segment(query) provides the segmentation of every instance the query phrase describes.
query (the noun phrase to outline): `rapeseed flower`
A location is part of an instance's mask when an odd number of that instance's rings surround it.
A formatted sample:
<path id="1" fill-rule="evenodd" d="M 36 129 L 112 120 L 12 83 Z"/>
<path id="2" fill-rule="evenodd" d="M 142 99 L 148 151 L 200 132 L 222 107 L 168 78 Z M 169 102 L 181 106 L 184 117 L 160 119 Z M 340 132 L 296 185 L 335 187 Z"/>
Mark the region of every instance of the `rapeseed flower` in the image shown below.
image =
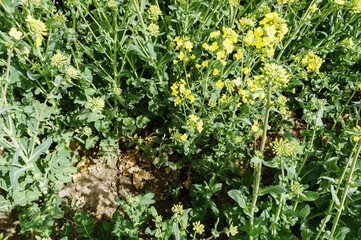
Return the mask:
<path id="1" fill-rule="evenodd" d="M 59 68 L 60 68 L 65 65 L 67 64 L 67 60 L 65 56 L 64 55 L 60 53 L 57 53 L 55 54 L 51 57 L 50 62 L 51 66 L 55 66 Z"/>
<path id="2" fill-rule="evenodd" d="M 225 83 L 220 80 L 218 80 L 218 81 L 215 85 L 217 88 L 222 89 L 224 85 L 224 84 Z"/>
<path id="3" fill-rule="evenodd" d="M 118 96 L 120 96 L 122 92 L 122 89 L 120 88 L 115 88 L 114 90 L 114 94 Z"/>
<path id="4" fill-rule="evenodd" d="M 242 57 L 243 59 L 243 53 L 242 49 L 238 49 L 235 55 L 237 60 L 241 59 Z"/>
<path id="5" fill-rule="evenodd" d="M 220 36 L 221 32 L 218 30 L 219 31 L 215 31 L 211 33 L 210 34 L 210 38 L 215 38 Z"/>
<path id="6" fill-rule="evenodd" d="M 46 36 L 47 34 L 47 29 L 45 24 L 41 20 L 37 20 L 35 19 L 30 15 L 28 15 L 25 21 L 29 23 L 31 32 L 36 35 L 35 43 L 37 46 L 41 46 L 43 38 L 43 36 Z"/>
<path id="7" fill-rule="evenodd" d="M 282 86 L 289 82 L 288 81 L 289 76 L 287 73 L 286 69 L 274 63 L 266 63 L 265 65 L 261 70 L 263 73 L 263 77 L 260 78 L 261 82 L 268 83 L 272 85 L 275 85 Z"/>
<path id="8" fill-rule="evenodd" d="M 201 221 L 196 221 L 198 222 L 193 222 L 193 229 L 195 232 L 195 234 L 201 234 L 204 232 L 204 228 L 205 226 L 204 225 L 199 222 Z"/>
<path id="9" fill-rule="evenodd" d="M 217 69 L 213 69 L 213 75 L 215 76 L 219 75 L 219 70 Z"/>
<path id="10" fill-rule="evenodd" d="M 303 57 L 302 61 L 302 65 L 307 68 L 307 71 L 313 71 L 317 73 L 319 72 L 319 68 L 321 67 L 322 63 L 322 58 L 315 54 L 311 51 L 310 53 Z"/>
<path id="11" fill-rule="evenodd" d="M 153 23 L 149 24 L 146 30 L 149 31 L 150 35 L 152 36 L 156 36 L 159 32 L 159 26 L 156 24 Z"/>
<path id="12" fill-rule="evenodd" d="M 251 27 L 255 26 L 255 22 L 250 18 L 246 17 L 242 17 L 239 21 L 239 23 L 242 27 L 249 26 L 247 27 Z"/>
<path id="13" fill-rule="evenodd" d="M 208 62 L 207 61 L 203 61 L 202 64 L 205 68 L 206 67 L 208 66 Z"/>
<path id="14" fill-rule="evenodd" d="M 316 4 L 312 4 L 314 5 L 310 6 L 310 10 L 313 12 L 316 12 L 318 9 L 319 11 L 319 9 Z"/>
<path id="15" fill-rule="evenodd" d="M 22 35 L 23 35 L 22 32 L 18 31 L 17 30 L 16 28 L 12 27 L 10 30 L 9 35 L 13 37 L 17 40 L 20 40 Z"/>
<path id="16" fill-rule="evenodd" d="M 68 67 L 65 69 L 66 75 L 68 78 L 77 79 L 79 76 L 79 71 L 73 67 L 71 66 L 69 67 Z"/>
<path id="17" fill-rule="evenodd" d="M 154 5 L 151 5 L 148 10 L 149 18 L 157 20 L 158 19 L 160 14 L 161 14 L 161 11 L 158 6 Z"/>
<path id="18" fill-rule="evenodd" d="M 86 105 L 86 108 L 90 109 L 94 112 L 101 112 L 103 109 L 105 105 L 105 104 L 104 100 L 100 97 L 94 97 L 89 100 L 88 101 Z"/>

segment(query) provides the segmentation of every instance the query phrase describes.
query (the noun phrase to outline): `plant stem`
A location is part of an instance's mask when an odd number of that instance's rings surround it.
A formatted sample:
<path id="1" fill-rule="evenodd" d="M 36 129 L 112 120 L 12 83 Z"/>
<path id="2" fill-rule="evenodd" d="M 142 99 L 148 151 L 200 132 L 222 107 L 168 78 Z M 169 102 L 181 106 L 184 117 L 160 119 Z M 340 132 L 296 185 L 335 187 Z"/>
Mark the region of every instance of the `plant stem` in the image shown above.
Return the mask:
<path id="1" fill-rule="evenodd" d="M 262 164 L 262 159 L 258 164 L 256 172 L 257 172 L 256 183 L 255 181 L 253 195 L 251 212 L 250 221 L 250 227 L 251 231 L 253 229 L 254 221 L 254 214 L 257 202 L 258 195 L 259 191 L 259 187 L 261 178 Z M 265 145 L 267 137 L 267 132 L 269 116 L 271 105 L 271 96 L 272 86 L 269 86 L 268 92 L 268 96 L 266 106 L 264 120 L 264 124 L 263 133 L 260 151 L 262 154 L 264 153 Z M 252 240 L 254 236 L 250 236 L 250 240 Z"/>
<path id="2" fill-rule="evenodd" d="M 319 119 L 319 114 L 320 108 L 317 112 L 317 119 L 316 119 L 312 135 L 310 144 L 308 150 L 309 152 L 312 149 L 314 140 L 317 127 L 318 117 Z M 302 162 L 297 172 L 297 174 L 298 176 L 301 171 L 308 157 L 307 151 Z"/>
<path id="3" fill-rule="evenodd" d="M 331 216 L 331 214 L 330 214 L 333 208 L 334 204 L 334 200 L 331 200 L 330 206 L 329 207 L 326 213 L 326 217 L 323 220 L 321 227 L 316 236 L 315 240 L 316 240 L 319 238 L 323 231 L 325 227 L 327 222 L 330 220 Z M 339 180 L 339 182 L 336 190 L 335 193 L 337 195 L 342 182 L 348 168 L 348 166 L 352 158 L 352 156 L 355 151 L 356 146 L 356 144 L 351 152 L 347 162 L 345 166 L 342 174 Z"/>
<path id="4" fill-rule="evenodd" d="M 344 190 L 338 212 L 333 224 L 330 236 L 330 240 L 332 238 L 335 231 L 340 217 L 342 212 L 342 210 L 344 207 L 345 202 L 348 190 L 350 186 L 350 183 L 352 179 L 355 168 L 359 155 L 361 148 L 361 142 L 359 141 L 356 143 L 358 144 L 357 151 L 353 159 L 351 167 L 349 171 L 349 175 Z"/>

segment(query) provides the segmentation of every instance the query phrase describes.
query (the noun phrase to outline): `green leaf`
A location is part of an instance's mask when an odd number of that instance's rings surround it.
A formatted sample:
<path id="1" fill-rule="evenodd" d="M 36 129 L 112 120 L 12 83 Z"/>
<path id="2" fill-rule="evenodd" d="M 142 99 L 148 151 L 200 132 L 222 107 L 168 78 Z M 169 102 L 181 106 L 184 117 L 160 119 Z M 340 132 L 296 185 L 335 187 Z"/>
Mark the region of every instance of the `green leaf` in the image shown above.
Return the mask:
<path id="1" fill-rule="evenodd" d="M 331 185 L 331 193 L 333 201 L 335 201 L 336 205 L 339 205 L 340 203 L 340 202 L 336 193 L 333 185 Z"/>
<path id="2" fill-rule="evenodd" d="M 10 175 L 10 182 L 12 187 L 14 191 L 16 191 L 18 183 L 18 179 L 24 172 L 29 170 L 33 168 L 32 166 L 26 166 L 22 168 L 18 168 L 10 170 L 9 177 Z"/>
<path id="3" fill-rule="evenodd" d="M 52 143 L 52 138 L 49 138 L 46 140 L 40 145 L 35 149 L 31 156 L 28 160 L 27 163 L 29 164 L 37 160 L 38 157 L 46 151 L 47 151 Z"/>
<path id="4" fill-rule="evenodd" d="M 270 193 L 271 194 L 279 194 L 287 192 L 286 188 L 282 186 L 278 185 L 274 185 L 276 186 L 269 186 L 261 189 L 259 195 L 262 196 L 262 195 Z"/>
<path id="5" fill-rule="evenodd" d="M 99 138 L 99 136 L 93 135 L 91 136 L 89 136 L 86 140 L 86 149 L 90 149 L 90 148 L 94 147 L 97 142 Z"/>
<path id="6" fill-rule="evenodd" d="M 228 195 L 236 202 L 237 202 L 240 207 L 244 209 L 247 208 L 247 200 L 246 196 L 244 196 L 243 192 L 239 190 L 233 189 L 228 192 Z"/>
<path id="7" fill-rule="evenodd" d="M 297 214 L 301 219 L 302 222 L 304 218 L 305 220 L 306 218 L 309 214 L 311 210 L 309 205 L 305 205 L 305 206 L 297 211 Z"/>
<path id="8" fill-rule="evenodd" d="M 309 191 L 304 191 L 304 192 L 300 194 L 302 202 L 303 201 L 314 201 L 319 198 L 320 193 Z"/>

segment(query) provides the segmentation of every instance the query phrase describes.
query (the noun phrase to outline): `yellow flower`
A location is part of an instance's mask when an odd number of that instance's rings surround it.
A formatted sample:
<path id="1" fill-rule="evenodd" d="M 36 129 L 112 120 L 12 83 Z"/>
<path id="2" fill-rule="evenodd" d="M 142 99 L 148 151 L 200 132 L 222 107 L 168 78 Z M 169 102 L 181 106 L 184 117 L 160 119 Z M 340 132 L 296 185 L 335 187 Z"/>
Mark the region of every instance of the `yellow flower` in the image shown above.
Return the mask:
<path id="1" fill-rule="evenodd" d="M 224 60 L 220 60 L 221 64 L 224 66 L 228 63 Z"/>
<path id="2" fill-rule="evenodd" d="M 38 45 L 40 47 L 42 44 L 43 37 L 40 35 L 35 39 L 35 43 L 37 47 Z"/>
<path id="3" fill-rule="evenodd" d="M 188 136 L 187 135 L 185 132 L 182 136 L 181 134 L 180 140 L 185 142 L 186 141 Z"/>
<path id="4" fill-rule="evenodd" d="M 159 26 L 156 24 L 153 23 L 149 24 L 146 30 L 148 30 L 151 36 L 157 36 L 157 35 L 159 32 Z"/>
<path id="5" fill-rule="evenodd" d="M 187 96 L 188 100 L 190 100 L 190 102 L 194 102 L 195 98 L 194 95 L 190 94 Z"/>
<path id="6" fill-rule="evenodd" d="M 254 122 L 252 126 L 252 130 L 255 132 L 257 132 L 259 129 L 259 123 L 258 122 Z"/>
<path id="7" fill-rule="evenodd" d="M 227 52 L 227 54 L 229 54 L 233 51 L 234 47 L 234 46 L 231 40 L 227 38 L 228 39 L 226 39 L 223 41 L 223 45 Z"/>
<path id="8" fill-rule="evenodd" d="M 241 81 L 240 77 L 238 77 L 232 81 L 234 82 L 234 83 L 237 87 L 241 85 Z"/>
<path id="9" fill-rule="evenodd" d="M 178 54 L 178 58 L 181 60 L 183 60 L 185 56 L 186 55 L 182 52 L 181 52 Z"/>
<path id="10" fill-rule="evenodd" d="M 177 64 L 178 62 L 175 58 L 173 61 L 173 64 Z"/>
<path id="11" fill-rule="evenodd" d="M 208 62 L 207 61 L 203 61 L 202 64 L 205 68 L 206 67 L 208 66 Z"/>
<path id="12" fill-rule="evenodd" d="M 253 42 L 254 35 L 252 30 L 248 30 L 247 34 L 244 39 L 245 43 L 248 43 L 246 44 L 251 45 Z"/>
<path id="13" fill-rule="evenodd" d="M 148 10 L 149 16 L 149 18 L 153 19 L 157 19 L 156 20 L 160 17 L 158 17 L 161 13 L 161 11 L 158 6 L 154 5 L 151 5 Z"/>
<path id="14" fill-rule="evenodd" d="M 317 74 L 319 71 L 320 66 L 321 68 L 322 62 L 322 58 L 312 52 L 309 53 L 309 54 L 304 57 L 303 57 L 302 61 L 302 65 L 306 67 L 307 69 L 307 71 L 315 71 Z"/>
<path id="15" fill-rule="evenodd" d="M 318 10 L 320 9 L 316 7 L 318 6 L 316 4 L 312 4 L 314 5 L 310 6 L 310 10 L 313 12 L 317 11 Z"/>
<path id="16" fill-rule="evenodd" d="M 217 69 L 213 69 L 213 75 L 215 75 L 215 76 L 219 74 L 219 70 Z"/>
<path id="17" fill-rule="evenodd" d="M 30 15 L 28 15 L 25 21 L 29 23 L 31 28 L 31 30 L 34 34 L 38 36 L 38 37 L 42 35 L 44 36 L 47 35 L 46 30 L 47 32 L 46 26 L 41 20 L 37 20 L 35 19 Z"/>
<path id="18" fill-rule="evenodd" d="M 246 74 L 250 73 L 251 71 L 251 69 L 244 67 L 246 68 L 242 68 L 242 71 Z"/>
<path id="19" fill-rule="evenodd" d="M 220 80 L 218 80 L 218 81 L 215 85 L 217 88 L 222 89 L 224 85 L 224 84 L 225 83 Z"/>
<path id="20" fill-rule="evenodd" d="M 191 59 L 195 59 L 196 57 L 193 53 L 190 58 Z"/>
<path id="21" fill-rule="evenodd" d="M 226 94 L 222 94 L 222 96 L 220 100 L 221 100 L 221 103 L 225 103 L 227 99 L 227 95 Z"/>
<path id="22" fill-rule="evenodd" d="M 27 56 L 25 57 L 29 57 L 30 51 L 27 47 L 24 47 L 24 54 Z"/>
<path id="23" fill-rule="evenodd" d="M 210 33 L 210 38 L 214 38 L 219 37 L 221 33 L 220 33 L 219 29 L 218 31 L 213 31 L 215 32 Z"/>
<path id="24" fill-rule="evenodd" d="M 186 41 L 184 44 L 185 48 L 190 52 L 192 51 L 193 45 L 191 41 Z"/>
<path id="25" fill-rule="evenodd" d="M 174 101 L 176 106 L 177 105 L 180 103 L 181 103 L 182 99 L 178 96 L 177 97 Z"/>
<path id="26" fill-rule="evenodd" d="M 219 60 L 225 57 L 226 52 L 224 51 L 219 51 L 215 54 L 217 55 L 217 60 Z"/>
<path id="27" fill-rule="evenodd" d="M 217 42 L 213 42 L 211 46 L 209 48 L 210 51 L 212 52 L 216 51 L 219 47 Z"/>
<path id="28" fill-rule="evenodd" d="M 202 46 L 205 50 L 207 50 L 211 47 L 206 43 L 203 43 Z"/>
<path id="29" fill-rule="evenodd" d="M 241 59 L 242 57 L 243 59 L 243 53 L 242 49 L 238 49 L 236 54 L 235 55 L 237 60 Z"/>
<path id="30" fill-rule="evenodd" d="M 199 132 L 200 134 L 202 132 L 203 128 L 203 122 L 204 121 L 200 120 L 199 121 L 197 124 L 197 129 Z"/>
<path id="31" fill-rule="evenodd" d="M 198 70 L 201 66 L 200 64 L 195 64 L 195 66 Z"/>
<path id="32" fill-rule="evenodd" d="M 232 29 L 228 27 L 223 26 L 222 28 L 223 34 L 223 36 L 221 36 L 225 39 L 228 39 L 234 43 L 237 43 L 238 41 L 238 34 Z"/>
<path id="33" fill-rule="evenodd" d="M 353 139 L 353 141 L 357 142 L 358 140 L 359 142 L 360 137 L 356 136 L 354 136 Z"/>
<path id="34" fill-rule="evenodd" d="M 22 35 L 22 32 L 15 30 L 17 29 L 13 27 L 13 28 L 10 29 L 9 35 L 13 37 L 17 40 L 21 40 L 20 39 Z"/>

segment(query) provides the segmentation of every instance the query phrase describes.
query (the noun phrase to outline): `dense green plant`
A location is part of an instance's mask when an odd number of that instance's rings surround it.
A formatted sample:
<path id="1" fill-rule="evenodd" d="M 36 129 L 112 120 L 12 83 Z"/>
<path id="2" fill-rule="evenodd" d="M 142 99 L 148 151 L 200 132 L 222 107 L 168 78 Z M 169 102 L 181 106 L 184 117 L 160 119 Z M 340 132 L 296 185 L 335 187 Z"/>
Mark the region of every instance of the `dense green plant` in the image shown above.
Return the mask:
<path id="1" fill-rule="evenodd" d="M 357 0 L 265 0 L 257 1 L 183 0 L 161 1 L 135 0 L 72 0 L 68 2 L 4 0 L 0 2 L 0 61 L 1 67 L 0 146 L 4 149 L 0 156 L 0 186 L 6 193 L 0 196 L 0 211 L 20 210 L 19 221 L 23 233 L 33 237 L 50 237 L 55 219 L 62 219 L 68 210 L 67 201 L 57 196 L 62 184 L 70 181 L 79 157 L 76 148 L 91 149 L 98 146 L 106 156 L 114 154 L 119 138 L 125 139 L 130 146 L 135 145 L 142 156 L 153 160 L 154 166 L 168 166 L 174 169 L 185 169 L 194 175 L 190 189 L 192 209 L 182 210 L 178 204 L 171 218 L 163 221 L 153 206 L 153 195 L 149 193 L 118 201 L 125 214 L 115 213 L 111 222 L 98 223 L 86 212 L 76 209 L 72 220 L 64 224 L 61 235 L 65 239 L 73 234 L 85 239 L 99 239 L 99 231 L 116 239 L 147 237 L 184 239 L 190 235 L 188 228 L 193 221 L 193 238 L 217 238 L 221 232 L 234 239 L 360 239 L 359 223 L 361 219 L 360 204 L 361 165 L 358 160 L 361 147 L 360 112 L 360 60 L 361 2 Z M 169 190 L 172 196 L 180 198 L 182 189 L 172 184 Z M 182 156 L 180 161 L 170 161 L 172 155 Z M 218 232 L 217 224 L 229 226 Z M 154 225 L 148 223 L 150 214 L 154 219 Z"/>

